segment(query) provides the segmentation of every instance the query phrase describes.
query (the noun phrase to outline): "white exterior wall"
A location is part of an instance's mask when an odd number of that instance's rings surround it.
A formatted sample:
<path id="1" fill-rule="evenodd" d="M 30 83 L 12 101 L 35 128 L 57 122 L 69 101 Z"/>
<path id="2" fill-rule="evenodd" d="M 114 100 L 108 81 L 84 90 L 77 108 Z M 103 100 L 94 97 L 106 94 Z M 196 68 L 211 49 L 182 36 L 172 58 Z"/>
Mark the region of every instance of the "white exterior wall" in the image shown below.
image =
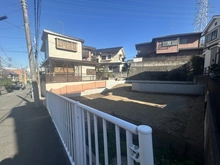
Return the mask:
<path id="1" fill-rule="evenodd" d="M 89 69 L 94 69 L 95 71 L 95 66 L 82 66 L 82 74 L 85 75 L 86 75 L 86 70 Z"/>
<path id="2" fill-rule="evenodd" d="M 90 80 L 96 80 L 96 75 L 87 75 L 86 72 L 87 69 L 94 69 L 95 71 L 95 66 L 82 66 L 82 79 L 83 81 Z"/>
<path id="3" fill-rule="evenodd" d="M 208 68 L 206 67 L 210 66 L 211 62 L 211 51 L 210 50 L 206 50 L 205 53 L 205 57 L 204 68 Z"/>
<path id="4" fill-rule="evenodd" d="M 48 39 L 46 39 L 44 43 L 45 43 L 45 58 L 46 60 L 49 56 L 49 50 Z"/>
<path id="5" fill-rule="evenodd" d="M 212 46 L 213 45 L 219 42 L 220 42 L 220 18 L 217 19 L 211 23 L 210 27 L 208 28 L 205 36 L 206 40 L 205 38 L 206 43 L 206 47 Z M 212 41 L 207 43 L 207 39 L 208 33 L 209 35 L 212 31 L 216 30 L 217 28 L 218 30 L 217 38 L 216 39 Z M 216 21 L 217 23 L 215 26 Z"/>
<path id="6" fill-rule="evenodd" d="M 65 38 L 48 34 L 48 42 L 46 40 L 45 43 L 50 43 L 49 44 L 48 47 L 46 44 L 46 50 L 48 49 L 49 58 L 50 57 L 63 58 L 75 60 L 82 60 L 82 44 L 81 42 L 72 40 Z M 57 38 L 68 41 L 77 43 L 77 52 L 74 52 L 66 50 L 57 49 L 56 46 L 56 38 Z"/>
<path id="7" fill-rule="evenodd" d="M 112 57 L 111 62 L 122 62 L 123 57 L 124 58 L 122 49 L 120 49 L 119 52 Z M 120 57 L 120 55 L 121 55 L 121 56 Z"/>
<path id="8" fill-rule="evenodd" d="M 112 55 L 111 62 L 119 62 L 119 53 Z"/>
<path id="9" fill-rule="evenodd" d="M 218 19 L 216 19 L 210 26 L 208 30 L 207 28 L 207 31 L 208 33 L 213 30 L 216 26 L 219 26 L 220 24 L 220 18 Z M 215 22 L 217 22 L 217 25 L 215 26 Z"/>

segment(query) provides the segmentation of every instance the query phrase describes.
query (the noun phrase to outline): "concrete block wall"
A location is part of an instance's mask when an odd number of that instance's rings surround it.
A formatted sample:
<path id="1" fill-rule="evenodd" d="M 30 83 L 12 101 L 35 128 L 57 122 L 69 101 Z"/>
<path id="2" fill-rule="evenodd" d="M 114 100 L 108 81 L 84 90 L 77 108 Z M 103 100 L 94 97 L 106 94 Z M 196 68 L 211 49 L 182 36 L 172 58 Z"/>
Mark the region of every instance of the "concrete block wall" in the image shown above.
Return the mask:
<path id="1" fill-rule="evenodd" d="M 204 93 L 204 85 L 193 85 L 187 84 L 189 85 L 181 84 L 161 84 L 137 83 L 132 83 L 132 90 L 135 91 L 145 92 L 158 93 L 176 94 L 196 95 L 203 95 Z"/>

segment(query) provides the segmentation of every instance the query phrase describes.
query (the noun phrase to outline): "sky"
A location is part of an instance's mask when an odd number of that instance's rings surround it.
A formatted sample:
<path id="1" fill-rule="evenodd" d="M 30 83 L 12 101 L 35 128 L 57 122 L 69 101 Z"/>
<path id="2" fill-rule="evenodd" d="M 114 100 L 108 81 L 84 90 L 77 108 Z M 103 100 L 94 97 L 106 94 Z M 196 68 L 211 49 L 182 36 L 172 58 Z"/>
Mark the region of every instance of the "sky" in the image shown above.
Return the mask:
<path id="1" fill-rule="evenodd" d="M 84 46 L 85 45 L 94 47 L 98 49 L 123 46 L 126 54 L 126 60 L 133 59 L 136 55 L 135 43 L 150 42 L 153 38 L 166 35 L 193 32 L 194 28 L 193 22 L 197 11 L 196 0 L 126 0 L 45 0 L 41 0 L 40 6 L 39 23 L 39 50 L 42 44 L 41 39 L 43 29 L 46 29 L 55 32 L 85 40 Z M 0 16 L 5 16 L 9 17 L 5 20 L 0 21 L 0 55 L 3 67 L 21 68 L 28 68 L 29 65 L 22 10 L 20 0 L 0 0 Z M 27 0 L 30 26 L 32 41 L 35 36 L 34 0 Z M 220 15 L 220 0 L 209 0 L 209 21 L 213 15 Z M 44 60 L 44 54 L 39 51 L 39 64 Z"/>

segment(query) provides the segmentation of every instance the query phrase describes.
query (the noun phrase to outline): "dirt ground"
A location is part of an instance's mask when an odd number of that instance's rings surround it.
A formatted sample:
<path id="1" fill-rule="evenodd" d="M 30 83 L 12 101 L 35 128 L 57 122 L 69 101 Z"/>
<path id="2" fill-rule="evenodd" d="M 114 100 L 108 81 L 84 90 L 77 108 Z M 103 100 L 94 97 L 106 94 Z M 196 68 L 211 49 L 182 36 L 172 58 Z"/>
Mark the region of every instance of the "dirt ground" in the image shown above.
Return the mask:
<path id="1" fill-rule="evenodd" d="M 170 134 L 177 136 L 182 139 L 189 142 L 199 146 L 203 145 L 203 138 L 204 100 L 204 96 L 188 96 L 176 95 L 158 94 L 135 92 L 131 91 L 131 84 L 122 84 L 116 86 L 110 90 L 106 92 L 99 94 L 94 94 L 81 97 L 77 97 L 71 98 L 78 101 L 84 104 L 97 109 L 105 112 L 111 114 L 124 118 L 130 119 L 135 123 L 144 124 L 148 125 Z"/>

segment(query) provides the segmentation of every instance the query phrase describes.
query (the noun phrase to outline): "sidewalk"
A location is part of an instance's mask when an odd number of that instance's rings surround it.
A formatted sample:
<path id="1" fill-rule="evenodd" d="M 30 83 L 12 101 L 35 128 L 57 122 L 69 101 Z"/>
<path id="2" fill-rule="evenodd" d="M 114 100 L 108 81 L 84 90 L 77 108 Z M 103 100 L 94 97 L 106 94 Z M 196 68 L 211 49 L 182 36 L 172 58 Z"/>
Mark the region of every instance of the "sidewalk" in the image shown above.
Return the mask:
<path id="1" fill-rule="evenodd" d="M 17 91 L 14 93 L 7 94 L 10 96 L 0 96 L 0 165 L 68 165 L 70 164 L 60 141 L 57 133 L 49 115 L 46 108 L 43 106 L 39 108 L 35 108 L 35 105 L 29 94 L 29 90 L 25 90 L 23 91 Z"/>

